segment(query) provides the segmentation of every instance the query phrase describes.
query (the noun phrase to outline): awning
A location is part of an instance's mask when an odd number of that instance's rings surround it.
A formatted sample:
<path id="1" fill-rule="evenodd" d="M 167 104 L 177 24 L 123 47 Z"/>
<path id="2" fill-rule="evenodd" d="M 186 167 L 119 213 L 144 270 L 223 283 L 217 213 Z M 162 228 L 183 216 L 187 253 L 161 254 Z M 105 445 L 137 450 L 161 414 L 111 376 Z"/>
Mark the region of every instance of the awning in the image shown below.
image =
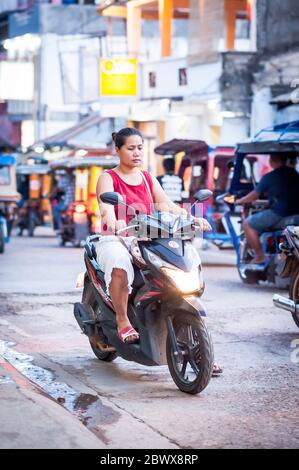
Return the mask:
<path id="1" fill-rule="evenodd" d="M 282 106 L 286 106 L 290 104 L 295 104 L 292 100 L 292 93 L 288 92 L 290 93 L 287 93 L 281 94 L 271 99 L 270 104 L 273 104 Z"/>
<path id="2" fill-rule="evenodd" d="M 111 155 L 100 157 L 84 157 L 80 158 L 76 157 L 70 158 L 65 158 L 53 161 L 50 165 L 51 169 L 65 169 L 84 168 L 93 167 L 95 166 L 109 168 L 116 166 L 119 162 L 119 158 Z"/>
<path id="3" fill-rule="evenodd" d="M 174 139 L 156 147 L 154 150 L 155 153 L 161 155 L 174 155 L 179 152 L 184 152 L 187 154 L 192 154 L 194 153 L 207 155 L 208 151 L 208 146 L 205 142 L 200 140 L 178 139 Z"/>
<path id="4" fill-rule="evenodd" d="M 10 166 L 15 164 L 16 162 L 16 160 L 14 156 L 10 155 L 0 155 L 0 166 Z"/>
<path id="5" fill-rule="evenodd" d="M 34 164 L 32 165 L 28 164 L 26 165 L 17 165 L 16 170 L 17 174 L 24 175 L 33 175 L 31 174 L 39 175 L 43 175 L 48 174 L 51 170 L 50 166 L 46 164 Z"/>

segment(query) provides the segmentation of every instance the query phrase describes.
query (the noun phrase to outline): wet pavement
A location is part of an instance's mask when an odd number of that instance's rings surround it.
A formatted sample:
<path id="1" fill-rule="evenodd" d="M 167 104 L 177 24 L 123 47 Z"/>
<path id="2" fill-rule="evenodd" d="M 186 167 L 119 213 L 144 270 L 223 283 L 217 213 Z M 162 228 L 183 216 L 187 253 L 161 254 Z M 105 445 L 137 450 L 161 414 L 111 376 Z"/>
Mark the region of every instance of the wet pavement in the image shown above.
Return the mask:
<path id="1" fill-rule="evenodd" d="M 71 433 L 84 434 L 83 442 L 72 438 L 62 444 L 66 447 L 131 448 L 299 448 L 299 415 L 298 398 L 299 378 L 298 329 L 287 312 L 276 309 L 272 304 L 273 286 L 245 286 L 240 282 L 235 268 L 233 253 L 212 248 L 201 252 L 206 283 L 204 299 L 208 313 L 207 324 L 212 333 L 216 358 L 225 367 L 222 377 L 212 379 L 207 388 L 198 396 L 185 395 L 178 390 L 170 377 L 167 367 L 146 367 L 117 358 L 113 363 L 103 363 L 96 359 L 91 350 L 87 338 L 82 334 L 73 316 L 73 303 L 80 300 L 81 292 L 74 289 L 77 274 L 84 269 L 82 250 L 71 247 L 60 247 L 48 228 L 39 229 L 35 238 L 14 238 L 0 259 L 0 396 L 0 408 L 6 404 L 8 387 L 22 404 L 25 429 L 42 429 L 49 425 L 49 417 L 53 415 L 53 432 L 46 446 L 54 448 L 57 444 L 54 430 L 57 425 L 56 415 L 61 417 L 61 427 L 67 426 Z M 7 413 L 1 413 L 0 447 L 41 447 L 46 444 L 41 434 L 35 433 L 31 443 L 27 435 L 18 432 L 18 416 L 12 411 L 8 422 Z M 31 384 L 31 388 L 25 392 L 38 396 L 46 413 L 37 421 L 31 419 L 33 403 L 22 402 L 23 386 L 17 383 L 7 364 L 11 366 L 20 381 Z M 5 432 L 12 437 L 5 439 Z"/>

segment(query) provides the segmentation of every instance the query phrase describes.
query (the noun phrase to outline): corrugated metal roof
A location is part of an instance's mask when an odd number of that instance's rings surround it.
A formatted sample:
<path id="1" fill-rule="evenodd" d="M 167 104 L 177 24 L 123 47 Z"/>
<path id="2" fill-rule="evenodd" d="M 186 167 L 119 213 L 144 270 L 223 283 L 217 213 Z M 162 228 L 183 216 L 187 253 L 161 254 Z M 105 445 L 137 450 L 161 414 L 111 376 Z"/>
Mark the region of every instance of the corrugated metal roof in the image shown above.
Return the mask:
<path id="1" fill-rule="evenodd" d="M 83 119 L 78 122 L 78 123 L 71 127 L 53 135 L 45 138 L 34 143 L 31 148 L 42 146 L 48 148 L 54 147 L 55 146 L 74 146 L 74 141 L 72 145 L 72 141 L 81 134 L 82 134 L 92 127 L 97 126 L 111 118 L 104 118 L 97 114 L 93 114 Z"/>

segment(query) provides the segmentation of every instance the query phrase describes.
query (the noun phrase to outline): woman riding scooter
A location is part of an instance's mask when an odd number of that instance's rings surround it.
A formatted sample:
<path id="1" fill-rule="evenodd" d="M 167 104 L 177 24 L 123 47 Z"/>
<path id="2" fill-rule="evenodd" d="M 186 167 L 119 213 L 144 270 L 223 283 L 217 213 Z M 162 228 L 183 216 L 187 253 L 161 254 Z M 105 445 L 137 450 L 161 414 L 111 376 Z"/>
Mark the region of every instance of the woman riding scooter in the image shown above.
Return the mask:
<path id="1" fill-rule="evenodd" d="M 176 214 L 187 214 L 186 210 L 181 208 L 169 199 L 156 179 L 150 173 L 140 170 L 143 154 L 143 135 L 135 128 L 125 128 L 112 135 L 120 162 L 116 168 L 108 170 L 101 175 L 97 184 L 97 196 L 100 207 L 102 222 L 102 237 L 97 245 L 97 258 L 102 270 L 105 274 L 105 280 L 107 288 L 116 312 L 116 317 L 119 338 L 124 342 L 132 343 L 138 342 L 139 336 L 137 332 L 130 323 L 127 314 L 128 298 L 134 278 L 134 271 L 129 250 L 134 237 L 123 236 L 121 237 L 114 235 L 120 230 L 126 227 L 131 217 L 125 209 L 121 214 L 121 210 L 126 206 L 112 206 L 101 202 L 100 197 L 103 193 L 116 191 L 122 195 L 126 204 L 150 215 L 153 203 L 157 209 Z M 209 224 L 204 218 L 197 218 L 196 221 L 202 231 L 211 229 Z M 213 374 L 222 372 L 221 368 L 215 364 Z"/>

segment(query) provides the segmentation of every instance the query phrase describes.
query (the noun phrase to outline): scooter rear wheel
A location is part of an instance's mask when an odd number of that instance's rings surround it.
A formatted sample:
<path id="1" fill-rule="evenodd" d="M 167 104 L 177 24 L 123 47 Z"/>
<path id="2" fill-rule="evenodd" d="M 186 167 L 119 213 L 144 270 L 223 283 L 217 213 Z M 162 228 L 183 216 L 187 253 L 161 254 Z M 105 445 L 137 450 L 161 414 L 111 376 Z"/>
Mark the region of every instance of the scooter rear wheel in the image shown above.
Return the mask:
<path id="1" fill-rule="evenodd" d="M 173 326 L 179 349 L 179 357 L 174 353 L 169 335 L 167 338 L 166 347 L 167 361 L 170 373 L 175 383 L 180 390 L 186 393 L 197 394 L 201 392 L 208 384 L 212 375 L 214 360 L 213 348 L 210 335 L 202 318 L 194 316 L 188 313 L 178 313 L 173 320 Z"/>
<path id="2" fill-rule="evenodd" d="M 117 353 L 115 352 L 104 352 L 102 351 L 90 341 L 90 345 L 95 355 L 99 360 L 107 362 L 112 362 L 117 357 Z"/>

